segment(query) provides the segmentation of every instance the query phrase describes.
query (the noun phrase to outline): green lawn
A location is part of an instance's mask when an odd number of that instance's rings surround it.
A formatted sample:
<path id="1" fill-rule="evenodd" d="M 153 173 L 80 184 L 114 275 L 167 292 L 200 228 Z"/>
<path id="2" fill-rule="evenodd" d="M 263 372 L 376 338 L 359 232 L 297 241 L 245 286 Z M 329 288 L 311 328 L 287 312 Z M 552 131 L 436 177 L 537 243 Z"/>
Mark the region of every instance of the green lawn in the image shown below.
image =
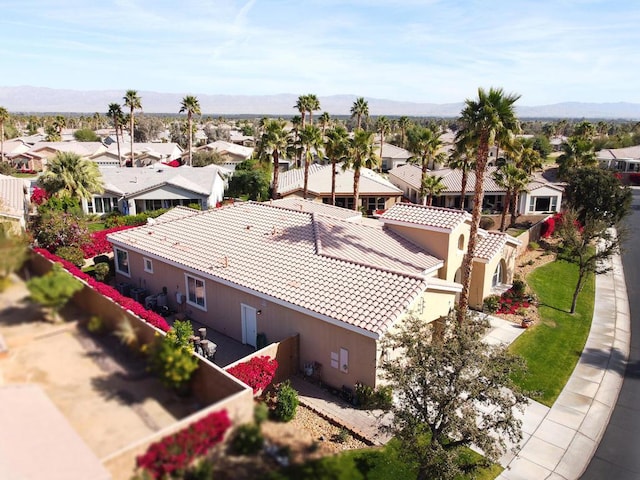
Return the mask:
<path id="1" fill-rule="evenodd" d="M 595 288 L 595 278 L 591 276 L 579 296 L 575 315 L 569 313 L 573 293 L 577 279 L 578 266 L 562 261 L 556 261 L 538 268 L 528 276 L 528 284 L 537 295 L 540 303 L 539 310 L 542 321 L 519 337 L 510 347 L 510 351 L 523 357 L 528 364 L 528 374 L 523 378 L 515 378 L 516 383 L 527 391 L 538 392 L 531 397 L 549 407 L 553 404 L 568 380 L 584 348 L 589 332 L 593 315 Z"/>
<path id="2" fill-rule="evenodd" d="M 90 233 L 103 230 L 106 228 L 104 222 L 93 222 L 88 224 L 88 229 Z"/>

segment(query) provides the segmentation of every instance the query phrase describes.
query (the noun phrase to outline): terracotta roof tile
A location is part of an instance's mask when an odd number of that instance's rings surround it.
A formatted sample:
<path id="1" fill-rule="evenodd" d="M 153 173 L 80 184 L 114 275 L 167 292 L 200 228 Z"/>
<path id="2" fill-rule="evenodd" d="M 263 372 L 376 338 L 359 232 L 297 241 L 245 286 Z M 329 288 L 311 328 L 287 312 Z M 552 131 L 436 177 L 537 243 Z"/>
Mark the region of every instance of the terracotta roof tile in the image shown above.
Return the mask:
<path id="1" fill-rule="evenodd" d="M 439 207 L 427 206 L 405 203 L 400 203 L 393 206 L 383 214 L 380 218 L 383 222 L 386 220 L 402 222 L 429 227 L 451 230 L 455 228 L 463 222 L 471 218 L 469 214 L 463 211 Z"/>
<path id="2" fill-rule="evenodd" d="M 479 259 L 490 260 L 502 250 L 509 236 L 506 233 L 490 231 L 492 232 L 484 232 L 484 234 L 479 235 L 478 243 L 476 245 L 476 249 L 474 257 Z"/>

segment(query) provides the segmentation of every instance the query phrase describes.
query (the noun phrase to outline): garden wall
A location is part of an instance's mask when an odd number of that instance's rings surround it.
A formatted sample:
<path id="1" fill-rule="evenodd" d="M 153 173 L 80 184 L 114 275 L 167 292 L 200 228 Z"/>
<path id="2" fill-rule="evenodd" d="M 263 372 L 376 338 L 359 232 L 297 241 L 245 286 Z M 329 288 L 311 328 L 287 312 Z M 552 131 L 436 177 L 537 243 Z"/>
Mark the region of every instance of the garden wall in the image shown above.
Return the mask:
<path id="1" fill-rule="evenodd" d="M 519 235 L 517 238 L 521 243 L 516 250 L 516 258 L 519 257 L 526 252 L 528 247 L 529 243 L 533 242 L 537 242 L 540 240 L 542 224 L 550 217 L 554 215 L 552 214 L 545 217 L 533 225 L 526 231 Z"/>

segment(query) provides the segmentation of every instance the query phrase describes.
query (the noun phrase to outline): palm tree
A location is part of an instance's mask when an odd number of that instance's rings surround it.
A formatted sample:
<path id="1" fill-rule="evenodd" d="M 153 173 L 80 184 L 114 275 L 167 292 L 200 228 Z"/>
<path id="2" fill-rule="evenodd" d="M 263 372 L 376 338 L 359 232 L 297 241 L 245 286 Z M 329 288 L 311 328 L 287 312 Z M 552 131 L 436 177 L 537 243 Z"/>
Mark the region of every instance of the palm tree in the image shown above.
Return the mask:
<path id="1" fill-rule="evenodd" d="M 486 169 L 489 150 L 489 146 L 497 141 L 502 144 L 507 144 L 511 137 L 521 129 L 515 113 L 514 103 L 519 99 L 521 95 L 511 94 L 505 94 L 502 88 L 490 88 L 488 92 L 479 87 L 477 100 L 466 99 L 459 122 L 462 128 L 457 132 L 457 137 L 475 149 L 476 155 L 476 177 L 471 227 L 467 253 L 463 260 L 462 267 L 462 282 L 463 288 L 459 298 L 458 321 L 461 325 L 467 315 L 473 259 L 477 244 L 477 236 L 484 194 L 484 187 L 483 182 Z"/>
<path id="2" fill-rule="evenodd" d="M 442 145 L 439 134 L 428 128 L 417 125 L 408 131 L 408 138 L 409 150 L 416 155 L 409 160 L 421 164 L 421 185 L 425 183 L 429 166 L 432 165 L 437 156 L 437 152 Z M 423 195 L 422 201 L 424 206 L 426 203 L 426 196 Z"/>
<path id="3" fill-rule="evenodd" d="M 44 189 L 51 195 L 62 196 L 69 196 L 73 198 L 89 200 L 95 194 L 104 192 L 104 188 L 101 175 L 97 163 L 84 158 L 77 154 L 72 152 L 58 152 L 55 157 L 49 161 L 47 171 L 40 177 L 39 182 Z"/>
<path id="4" fill-rule="evenodd" d="M 307 110 L 309 114 L 309 123 L 313 125 L 313 112 L 321 109 L 320 102 L 318 98 L 315 94 L 306 94 L 306 100 Z"/>
<path id="5" fill-rule="evenodd" d="M 468 180 L 468 176 L 469 172 L 475 169 L 474 152 L 464 141 L 464 137 L 454 143 L 454 149 L 448 160 L 448 164 L 449 168 L 460 170 L 462 174 L 461 185 L 461 193 L 459 201 L 459 209 L 464 211 L 466 196 L 466 188 Z"/>
<path id="6" fill-rule="evenodd" d="M 433 197 L 441 194 L 446 188 L 443 182 L 443 177 L 439 176 L 432 176 L 428 175 L 422 179 L 421 190 L 420 194 L 424 198 L 428 198 L 426 205 L 431 206 L 432 204 Z"/>
<path id="7" fill-rule="evenodd" d="M 506 228 L 506 214 L 511 208 L 511 224 L 515 223 L 518 197 L 520 192 L 526 189 L 530 179 L 529 175 L 527 172 L 513 164 L 505 164 L 494 172 L 494 179 L 498 185 L 506 189 L 506 191 L 500 225 L 500 231 L 504 232 Z"/>
<path id="8" fill-rule="evenodd" d="M 296 158 L 296 168 L 300 168 L 302 160 L 302 149 L 300 146 L 300 132 L 302 125 L 301 117 L 297 115 L 291 118 L 292 127 L 293 141 L 290 147 L 290 158 Z"/>
<path id="9" fill-rule="evenodd" d="M 568 181 L 571 170 L 582 167 L 595 166 L 598 162 L 594 150 L 593 143 L 589 140 L 579 137 L 570 137 L 562 146 L 563 153 L 556 159 L 559 166 L 559 177 Z"/>
<path id="10" fill-rule="evenodd" d="M 67 122 L 67 118 L 62 115 L 57 115 L 53 121 L 52 125 L 56 130 L 59 136 L 60 136 L 61 138 L 63 129 L 66 128 Z"/>
<path id="11" fill-rule="evenodd" d="M 4 127 L 5 123 L 10 119 L 9 111 L 4 107 L 0 107 L 0 162 L 4 162 L 5 159 L 4 154 Z"/>
<path id="12" fill-rule="evenodd" d="M 335 206 L 336 200 L 336 167 L 337 163 L 345 160 L 349 152 L 349 140 L 348 133 L 345 127 L 341 125 L 336 125 L 327 132 L 325 143 L 325 153 L 331 162 L 332 168 L 331 195 L 331 204 Z"/>
<path id="13" fill-rule="evenodd" d="M 192 164 L 192 143 L 193 139 L 192 122 L 192 118 L 193 114 L 201 115 L 201 111 L 199 102 L 196 96 L 188 95 L 182 99 L 181 106 L 179 113 L 187 112 L 188 132 L 188 145 L 189 153 L 188 158 L 189 166 L 193 165 Z"/>
<path id="14" fill-rule="evenodd" d="M 328 112 L 324 112 L 320 115 L 319 120 L 319 122 L 322 130 L 322 134 L 324 137 L 327 126 L 330 126 L 331 122 L 331 118 L 329 113 Z"/>
<path id="15" fill-rule="evenodd" d="M 383 116 L 379 116 L 377 120 L 376 125 L 376 130 L 380 136 L 380 158 L 384 157 L 383 156 L 383 151 L 385 136 L 389 133 L 390 129 L 390 123 L 387 117 Z M 380 165 L 380 169 L 383 167 Z"/>
<path id="16" fill-rule="evenodd" d="M 116 135 L 117 149 L 119 162 L 119 166 L 122 167 L 123 165 L 121 153 L 119 132 L 120 122 L 123 116 L 123 113 L 121 107 L 118 103 L 109 103 L 107 115 L 113 120 L 114 127 Z"/>
<path id="17" fill-rule="evenodd" d="M 357 121 L 356 123 L 357 127 L 355 128 L 360 129 L 361 127 L 361 121 L 363 116 L 368 118 L 369 112 L 368 102 L 363 97 L 359 97 L 353 104 L 350 112 L 351 114 L 351 118 L 356 117 Z"/>
<path id="18" fill-rule="evenodd" d="M 406 133 L 408 128 L 410 127 L 411 123 L 410 119 L 406 116 L 401 116 L 398 121 L 398 125 L 400 129 L 401 133 L 401 148 L 405 148 Z"/>
<path id="19" fill-rule="evenodd" d="M 278 194 L 279 180 L 279 160 L 281 155 L 286 152 L 290 142 L 289 137 L 285 129 L 286 121 L 281 119 L 269 119 L 264 122 L 264 132 L 261 141 L 261 148 L 264 153 L 271 156 L 273 161 L 272 199 L 276 199 Z"/>
<path id="20" fill-rule="evenodd" d="M 124 105 L 130 109 L 129 119 L 130 123 L 130 156 L 131 166 L 135 166 L 134 159 L 134 109 L 142 109 L 141 100 L 136 90 L 127 90 L 124 99 Z"/>
<path id="21" fill-rule="evenodd" d="M 348 158 L 344 164 L 343 168 L 352 168 L 354 171 L 354 210 L 359 211 L 359 184 L 361 168 L 369 168 L 373 169 L 379 165 L 380 161 L 379 157 L 375 154 L 374 139 L 374 133 L 363 130 L 358 128 L 350 142 Z"/>
<path id="22" fill-rule="evenodd" d="M 309 124 L 304 127 L 300 132 L 300 141 L 301 147 L 304 152 L 304 175 L 303 198 L 306 199 L 308 191 L 308 183 L 309 167 L 314 155 L 314 151 L 318 155 L 322 155 L 323 146 L 323 139 L 321 131 L 317 126 Z"/>
<path id="23" fill-rule="evenodd" d="M 296 104 L 294 106 L 300 114 L 301 120 L 301 128 L 305 127 L 306 114 L 309 109 L 309 104 L 308 100 L 309 100 L 307 95 L 300 95 L 297 100 Z"/>

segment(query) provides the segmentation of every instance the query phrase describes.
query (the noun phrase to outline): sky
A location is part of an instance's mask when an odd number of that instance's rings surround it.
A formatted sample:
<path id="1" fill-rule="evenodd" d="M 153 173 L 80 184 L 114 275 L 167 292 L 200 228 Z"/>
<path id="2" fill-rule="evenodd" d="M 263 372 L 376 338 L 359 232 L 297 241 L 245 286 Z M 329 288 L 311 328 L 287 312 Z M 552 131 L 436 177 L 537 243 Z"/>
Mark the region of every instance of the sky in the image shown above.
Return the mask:
<path id="1" fill-rule="evenodd" d="M 568 101 L 640 103 L 640 1 L 636 0 L 265 0 L 102 0 L 95 2 L 84 0 L 0 0 L 0 87 L 25 85 L 76 90 L 134 90 L 186 94 L 236 95 L 307 94 L 322 96 L 347 94 L 373 98 L 436 104 L 460 102 L 476 96 L 477 87 L 498 87 L 521 96 L 519 106 L 545 105 Z"/>

